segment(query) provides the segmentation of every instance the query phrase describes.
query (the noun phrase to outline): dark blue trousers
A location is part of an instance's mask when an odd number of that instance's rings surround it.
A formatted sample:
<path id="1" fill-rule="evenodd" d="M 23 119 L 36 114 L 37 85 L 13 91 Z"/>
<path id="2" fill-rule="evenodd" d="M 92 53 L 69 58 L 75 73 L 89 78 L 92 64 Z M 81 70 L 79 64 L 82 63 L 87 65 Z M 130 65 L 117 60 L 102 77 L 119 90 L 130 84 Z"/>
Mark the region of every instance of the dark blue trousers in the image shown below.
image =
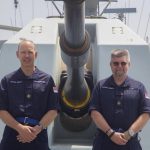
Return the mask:
<path id="1" fill-rule="evenodd" d="M 37 137 L 36 139 L 29 143 L 21 143 L 17 141 L 16 136 L 19 134 L 14 130 L 12 129 L 7 126 L 6 126 L 4 131 L 2 140 L 0 144 L 0 150 L 12 150 L 10 149 L 17 150 L 50 150 L 48 146 L 48 141 L 47 130 L 43 130 Z"/>

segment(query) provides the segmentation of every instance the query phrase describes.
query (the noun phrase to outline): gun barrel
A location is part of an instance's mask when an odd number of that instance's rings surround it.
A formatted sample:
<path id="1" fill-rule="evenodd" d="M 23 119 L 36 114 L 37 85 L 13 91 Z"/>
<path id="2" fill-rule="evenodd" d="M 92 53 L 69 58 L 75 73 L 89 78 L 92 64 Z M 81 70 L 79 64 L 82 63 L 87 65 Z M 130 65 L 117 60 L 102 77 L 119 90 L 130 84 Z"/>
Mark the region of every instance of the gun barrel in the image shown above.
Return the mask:
<path id="1" fill-rule="evenodd" d="M 65 20 L 64 29 L 65 29 L 64 33 L 60 36 L 60 40 L 61 54 L 62 59 L 67 66 L 67 70 L 65 75 L 64 72 L 61 78 L 60 87 L 62 111 L 63 111 L 62 115 L 60 117 L 63 126 L 68 129 L 74 131 L 79 131 L 84 129 L 89 126 L 89 125 L 91 121 L 87 113 L 91 91 L 85 78 L 85 70 L 84 66 L 87 62 L 89 53 L 90 43 L 88 32 L 85 31 L 85 21 L 84 23 L 85 15 L 85 1 L 83 0 L 65 0 L 64 6 L 65 12 Z M 82 126 L 79 122 L 79 118 L 80 118 L 80 122 L 82 122 Z M 71 124 L 75 124 L 75 126 L 71 126 Z"/>
<path id="2" fill-rule="evenodd" d="M 85 8 L 85 2 L 80 1 L 82 2 L 81 3 L 74 1 L 69 1 L 71 2 L 66 1 L 64 4 L 65 16 L 65 38 L 67 42 L 67 43 L 70 47 L 77 48 L 81 47 L 83 45 L 85 38 L 85 26 L 84 19 L 85 13 L 84 15 L 85 11 L 84 12 Z"/>

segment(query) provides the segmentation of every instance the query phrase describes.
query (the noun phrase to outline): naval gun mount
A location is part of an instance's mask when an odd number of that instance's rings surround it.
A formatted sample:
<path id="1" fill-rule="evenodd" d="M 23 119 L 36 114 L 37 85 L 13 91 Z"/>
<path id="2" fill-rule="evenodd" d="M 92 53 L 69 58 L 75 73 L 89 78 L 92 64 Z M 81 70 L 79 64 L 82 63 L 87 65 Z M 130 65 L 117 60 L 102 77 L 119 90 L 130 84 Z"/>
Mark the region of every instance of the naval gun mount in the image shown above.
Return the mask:
<path id="1" fill-rule="evenodd" d="M 90 99 L 91 92 L 93 87 L 93 83 L 92 72 L 86 71 L 85 66 L 87 62 L 89 55 L 90 43 L 90 39 L 87 31 L 85 31 L 85 22 L 84 24 L 85 18 L 85 0 L 65 0 L 64 3 L 65 16 L 64 17 L 64 30 L 60 36 L 60 40 L 61 56 L 63 61 L 66 65 L 66 70 L 62 71 L 60 78 L 59 90 L 60 96 L 61 110 L 60 114 L 57 118 L 54 123 L 52 143 L 54 149 L 58 149 L 59 145 L 61 149 L 63 145 L 69 145 L 71 146 L 76 145 L 80 145 L 78 146 L 84 145 L 91 146 L 92 138 L 94 133 L 93 126 L 90 116 L 88 114 L 88 110 Z"/>
<path id="2" fill-rule="evenodd" d="M 67 71 L 63 71 L 60 78 L 60 84 L 59 88 L 60 92 L 60 101 L 62 109 L 62 111 L 60 114 L 60 120 L 62 124 L 62 126 L 68 130 L 73 131 L 81 131 L 85 129 L 90 125 L 91 121 L 91 119 L 88 114 L 88 109 L 90 97 L 92 89 L 92 74 L 89 72 L 85 71 L 84 65 L 86 64 L 88 59 L 90 46 L 90 41 L 89 36 L 87 31 L 85 31 L 85 25 L 84 21 L 85 17 L 85 1 L 83 0 L 65 0 L 64 3 L 65 16 L 64 31 L 60 37 L 61 56 L 63 61 L 67 66 Z"/>

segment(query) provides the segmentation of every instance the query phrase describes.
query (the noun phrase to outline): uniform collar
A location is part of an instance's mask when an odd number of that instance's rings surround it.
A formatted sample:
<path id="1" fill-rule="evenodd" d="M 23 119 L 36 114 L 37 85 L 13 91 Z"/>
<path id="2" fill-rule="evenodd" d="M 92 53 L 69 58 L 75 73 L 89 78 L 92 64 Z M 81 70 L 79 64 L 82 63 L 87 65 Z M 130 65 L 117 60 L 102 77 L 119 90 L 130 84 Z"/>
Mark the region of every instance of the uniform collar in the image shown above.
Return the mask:
<path id="1" fill-rule="evenodd" d="M 21 80 L 24 79 L 22 80 L 31 79 L 33 80 L 38 78 L 38 73 L 39 69 L 36 67 L 35 66 L 35 70 L 31 76 L 26 76 L 20 67 L 18 70 L 18 78 L 20 78 Z"/>
<path id="2" fill-rule="evenodd" d="M 127 75 L 127 78 L 125 80 L 119 87 L 121 87 L 125 88 L 130 87 L 129 77 Z M 109 82 L 111 87 L 118 87 L 118 86 L 115 82 L 113 76 L 110 76 L 109 78 Z"/>

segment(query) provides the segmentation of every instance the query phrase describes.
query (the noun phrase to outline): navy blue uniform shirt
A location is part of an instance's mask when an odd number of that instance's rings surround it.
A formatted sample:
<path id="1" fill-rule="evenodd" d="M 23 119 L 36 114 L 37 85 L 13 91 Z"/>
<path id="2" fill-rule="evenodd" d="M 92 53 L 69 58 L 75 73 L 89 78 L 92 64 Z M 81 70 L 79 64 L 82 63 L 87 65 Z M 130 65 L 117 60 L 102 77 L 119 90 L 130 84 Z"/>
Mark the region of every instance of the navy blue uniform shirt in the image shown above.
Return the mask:
<path id="1" fill-rule="evenodd" d="M 14 118 L 21 117 L 29 117 L 35 119 L 39 121 L 49 110 L 59 110 L 60 105 L 59 107 L 58 95 L 54 82 L 51 76 L 41 71 L 37 68 L 36 68 L 32 76 L 29 77 L 24 74 L 21 69 L 19 69 L 7 75 L 1 80 L 0 89 L 0 110 L 5 110 L 9 112 Z M 36 139 L 29 143 L 21 143 L 17 140 L 16 136 L 19 134 L 16 131 L 7 126 L 6 125 L 4 132 L 2 140 L 0 146 L 0 150 L 9 150 L 13 148 L 15 150 L 34 150 L 32 149 L 41 150 L 49 150 L 48 145 L 48 141 L 47 130 L 42 130 L 42 132 L 38 135 Z"/>
<path id="2" fill-rule="evenodd" d="M 108 78 L 100 81 L 96 86 L 94 90 L 91 98 L 91 102 L 90 106 L 89 111 L 96 110 L 100 112 L 104 117 L 108 123 L 111 127 L 113 129 L 117 131 L 123 132 L 127 130 L 131 125 L 138 117 L 142 113 L 146 112 L 150 113 L 150 100 L 148 96 L 145 88 L 143 84 L 142 83 L 128 77 L 127 78 L 123 84 L 119 86 L 116 85 L 112 76 Z M 96 150 L 105 150 L 109 147 L 109 150 L 116 150 L 119 146 L 111 142 L 111 141 L 103 132 L 99 130 L 98 137 L 101 136 L 97 141 L 98 142 L 94 141 L 95 144 L 93 149 Z M 136 150 L 131 148 L 131 144 L 129 149 L 126 145 L 126 150 Z M 123 148 L 125 146 L 120 146 L 122 147 L 120 150 L 124 150 Z M 100 142 L 104 142 L 102 145 Z M 106 143 L 107 147 L 104 147 Z M 102 146 L 104 148 L 99 148 Z M 99 142 L 98 146 L 96 143 L 98 143 Z M 129 141 L 127 145 L 129 145 Z"/>
<path id="3" fill-rule="evenodd" d="M 55 109 L 59 109 L 58 97 L 58 93 L 55 93 L 55 85 L 53 80 L 51 76 L 43 72 L 36 68 L 35 71 L 32 76 L 29 77 L 24 75 L 24 74 L 21 69 L 18 70 L 12 73 L 7 75 L 2 79 L 0 89 L 0 110 L 6 110 L 14 117 L 21 117 L 25 116 L 26 117 L 30 117 L 35 119 L 40 120 L 47 111 Z"/>

